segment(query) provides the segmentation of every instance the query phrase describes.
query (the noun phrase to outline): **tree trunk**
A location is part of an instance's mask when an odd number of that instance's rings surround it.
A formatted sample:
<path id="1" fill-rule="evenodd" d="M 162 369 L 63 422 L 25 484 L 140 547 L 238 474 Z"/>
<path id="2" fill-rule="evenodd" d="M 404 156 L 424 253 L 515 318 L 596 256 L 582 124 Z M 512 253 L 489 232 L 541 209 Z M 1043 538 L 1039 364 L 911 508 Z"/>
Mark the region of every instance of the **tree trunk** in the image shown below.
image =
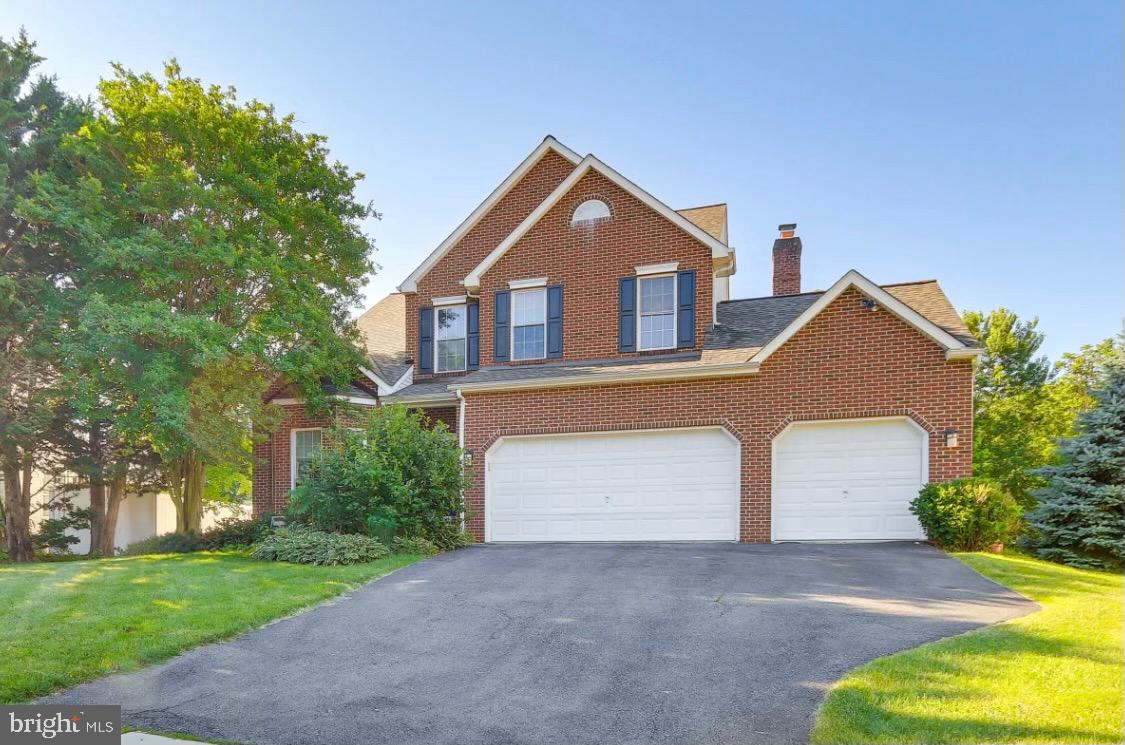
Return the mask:
<path id="1" fill-rule="evenodd" d="M 200 533 L 203 510 L 203 489 L 206 476 L 206 464 L 199 460 L 195 454 L 191 453 L 176 460 L 169 468 L 170 493 L 177 512 L 177 532 L 191 532 Z"/>
<path id="2" fill-rule="evenodd" d="M 126 479 L 122 476 L 117 476 L 110 483 L 101 524 L 102 527 L 96 548 L 97 554 L 106 557 L 114 556 L 115 548 L 115 541 L 116 527 L 120 506 L 126 495 Z M 91 552 L 95 551 L 95 546 L 92 539 L 91 546 Z"/>
<path id="3" fill-rule="evenodd" d="M 34 562 L 34 550 L 30 533 L 30 483 L 23 483 L 22 469 L 9 463 L 3 468 L 4 488 L 4 509 L 6 544 L 9 559 L 14 562 Z"/>
<path id="4" fill-rule="evenodd" d="M 98 469 L 91 477 L 89 490 L 90 494 L 90 507 L 92 511 L 88 555 L 92 557 L 101 556 L 99 548 L 102 544 L 103 526 L 105 521 L 106 505 L 106 485 L 101 475 L 104 465 L 102 457 L 102 429 L 99 422 L 90 427 L 90 442 L 89 446 L 91 459 Z"/>

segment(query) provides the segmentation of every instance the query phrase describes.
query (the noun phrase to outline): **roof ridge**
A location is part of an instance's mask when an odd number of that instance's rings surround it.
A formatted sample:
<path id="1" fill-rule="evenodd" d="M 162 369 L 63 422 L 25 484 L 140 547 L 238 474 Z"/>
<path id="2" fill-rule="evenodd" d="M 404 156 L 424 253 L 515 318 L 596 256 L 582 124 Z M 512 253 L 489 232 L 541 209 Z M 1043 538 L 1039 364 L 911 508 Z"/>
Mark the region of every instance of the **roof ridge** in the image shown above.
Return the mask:
<path id="1" fill-rule="evenodd" d="M 881 287 L 890 287 L 931 283 L 937 284 L 939 280 L 933 279 L 923 279 L 919 280 L 907 281 L 883 284 Z"/>
<path id="2" fill-rule="evenodd" d="M 782 294 L 776 295 L 758 296 L 747 298 L 736 298 L 723 301 L 718 301 L 720 305 L 727 303 L 746 302 L 746 301 L 796 297 L 807 295 L 823 294 L 824 290 L 816 290 L 799 293 Z"/>
<path id="3" fill-rule="evenodd" d="M 676 209 L 677 212 L 690 211 L 690 210 L 703 209 L 713 207 L 724 206 L 724 207 L 730 204 L 727 202 L 717 202 L 719 203 L 714 203 L 694 206 L 690 207 Z"/>

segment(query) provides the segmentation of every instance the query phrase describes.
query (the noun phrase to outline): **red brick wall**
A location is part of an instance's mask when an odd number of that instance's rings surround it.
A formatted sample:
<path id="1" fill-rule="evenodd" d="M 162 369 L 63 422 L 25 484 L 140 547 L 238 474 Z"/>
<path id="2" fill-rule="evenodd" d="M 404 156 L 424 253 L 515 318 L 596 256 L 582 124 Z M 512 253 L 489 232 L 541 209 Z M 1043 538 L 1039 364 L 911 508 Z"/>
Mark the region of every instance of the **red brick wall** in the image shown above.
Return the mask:
<path id="1" fill-rule="evenodd" d="M 553 151 L 548 151 L 500 201 L 424 276 L 417 283 L 417 293 L 406 295 L 406 338 L 408 354 L 416 357 L 418 352 L 418 307 L 429 304 L 432 298 L 465 294 L 465 288 L 460 282 L 476 266 L 537 206 L 556 188 L 575 167 L 571 162 Z M 415 379 L 421 377 L 415 372 Z"/>
<path id="2" fill-rule="evenodd" d="M 458 409 L 455 405 L 448 407 L 436 407 L 423 409 L 424 414 L 432 421 L 443 423 L 455 437 L 458 433 L 457 417 Z"/>
<path id="3" fill-rule="evenodd" d="M 885 310 L 870 311 L 862 307 L 859 292 L 847 291 L 768 360 L 757 375 L 741 378 L 500 393 L 466 393 L 465 443 L 478 463 L 490 445 L 502 435 L 713 425 L 723 425 L 742 442 L 742 541 L 770 541 L 771 441 L 790 421 L 899 415 L 908 415 L 929 431 L 929 476 L 932 482 L 970 475 L 972 431 L 972 364 L 968 361 L 946 361 L 942 349 Z M 481 541 L 484 533 L 484 468 L 474 469 L 473 485 L 466 495 L 470 517 L 468 528 Z M 946 449 L 941 432 L 948 427 L 959 429 L 959 446 Z"/>
<path id="4" fill-rule="evenodd" d="M 712 262 L 710 249 L 596 172 L 590 172 L 482 277 L 480 297 L 481 365 L 493 365 L 494 342 L 493 335 L 495 291 L 508 289 L 509 280 L 547 277 L 548 283 L 564 285 L 563 359 L 588 359 L 623 356 L 618 351 L 618 282 L 621 277 L 635 276 L 635 266 L 678 261 L 680 270 L 696 270 L 696 348 L 700 348 L 712 320 Z M 594 197 L 609 203 L 613 218 L 578 228 L 570 225 L 571 214 L 579 204 Z"/>

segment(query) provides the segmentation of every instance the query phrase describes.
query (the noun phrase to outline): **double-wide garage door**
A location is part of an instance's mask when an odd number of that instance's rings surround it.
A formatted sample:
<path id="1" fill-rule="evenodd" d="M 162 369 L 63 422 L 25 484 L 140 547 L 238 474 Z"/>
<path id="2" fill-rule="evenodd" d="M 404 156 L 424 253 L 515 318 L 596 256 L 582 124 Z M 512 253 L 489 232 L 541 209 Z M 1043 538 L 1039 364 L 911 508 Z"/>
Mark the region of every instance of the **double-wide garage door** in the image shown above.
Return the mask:
<path id="1" fill-rule="evenodd" d="M 488 451 L 486 467 L 486 541 L 733 541 L 738 539 L 739 505 L 739 446 L 735 438 L 721 428 L 705 428 L 503 438 Z"/>
<path id="2" fill-rule="evenodd" d="M 739 537 L 740 449 L 736 439 L 721 428 L 681 429 L 501 438 L 486 456 L 486 541 L 735 541 Z M 792 425 L 773 441 L 772 490 L 772 535 L 775 540 L 883 540 L 923 538 L 921 528 L 907 507 L 927 478 L 925 433 L 905 417 L 851 421 L 805 422 Z"/>

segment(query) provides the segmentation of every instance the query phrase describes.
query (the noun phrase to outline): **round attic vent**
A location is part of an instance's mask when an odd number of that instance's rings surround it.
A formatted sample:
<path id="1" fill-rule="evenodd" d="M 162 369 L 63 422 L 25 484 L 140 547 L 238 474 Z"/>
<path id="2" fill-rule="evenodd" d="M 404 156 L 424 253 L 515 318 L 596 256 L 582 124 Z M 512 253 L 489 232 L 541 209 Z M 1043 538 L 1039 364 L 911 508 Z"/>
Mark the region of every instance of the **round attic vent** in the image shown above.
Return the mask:
<path id="1" fill-rule="evenodd" d="M 583 202 L 574 210 L 571 220 L 572 225 L 586 224 L 610 218 L 611 214 L 609 206 L 603 201 L 596 199 L 592 199 Z"/>

